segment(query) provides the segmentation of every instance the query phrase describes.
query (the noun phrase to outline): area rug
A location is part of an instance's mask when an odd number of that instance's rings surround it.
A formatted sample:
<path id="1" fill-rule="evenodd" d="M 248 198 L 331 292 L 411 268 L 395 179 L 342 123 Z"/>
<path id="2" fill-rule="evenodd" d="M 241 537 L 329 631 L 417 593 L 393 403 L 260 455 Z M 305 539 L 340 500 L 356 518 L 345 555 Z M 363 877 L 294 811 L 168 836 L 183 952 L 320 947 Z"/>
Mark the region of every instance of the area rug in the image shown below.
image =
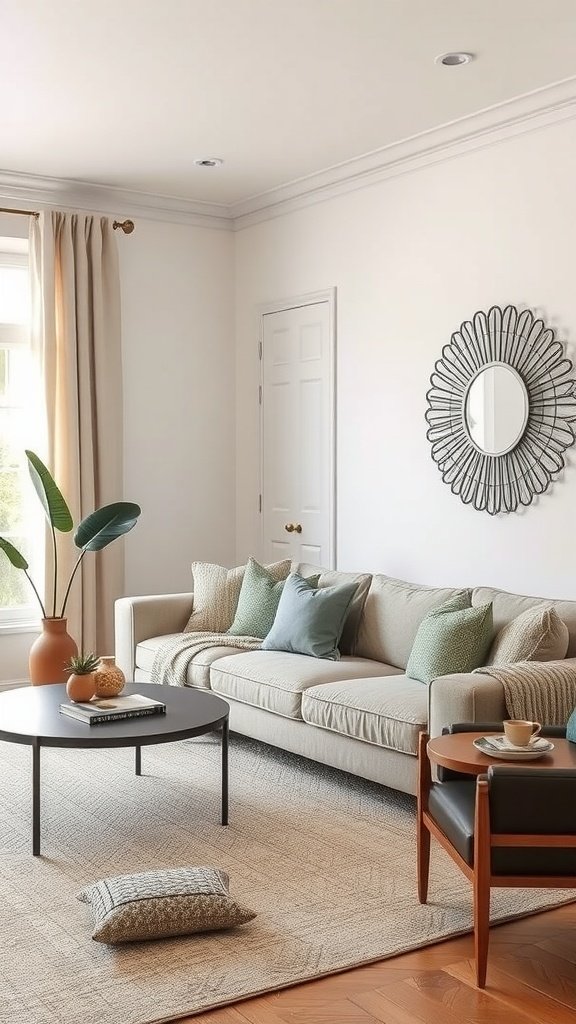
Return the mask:
<path id="1" fill-rule="evenodd" d="M 428 907 L 417 904 L 415 861 L 415 800 L 245 739 L 234 737 L 231 749 L 231 821 L 227 830 L 219 825 L 219 747 L 212 737 L 143 749 L 143 777 L 134 776 L 133 751 L 44 751 L 42 791 L 43 857 L 30 856 L 30 748 L 0 743 L 0 1021 L 4 1024 L 143 1024 L 164 1021 L 415 948 L 471 928 L 471 887 L 434 843 Z M 187 865 L 215 865 L 229 872 L 232 894 L 259 914 L 252 923 L 229 932 L 111 948 L 92 941 L 89 910 L 74 897 L 85 883 L 113 874 Z M 570 898 L 567 892 L 500 890 L 493 895 L 493 918 L 519 916 Z"/>

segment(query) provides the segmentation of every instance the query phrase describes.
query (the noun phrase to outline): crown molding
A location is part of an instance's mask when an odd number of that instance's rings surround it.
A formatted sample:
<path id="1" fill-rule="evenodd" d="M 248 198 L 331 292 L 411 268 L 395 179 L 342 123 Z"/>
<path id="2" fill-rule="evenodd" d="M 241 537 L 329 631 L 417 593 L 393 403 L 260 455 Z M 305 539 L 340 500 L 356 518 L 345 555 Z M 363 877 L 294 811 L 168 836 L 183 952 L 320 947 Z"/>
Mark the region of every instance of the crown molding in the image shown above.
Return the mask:
<path id="1" fill-rule="evenodd" d="M 57 206 L 125 217 L 143 218 L 225 230 L 237 230 L 375 184 L 389 178 L 505 141 L 518 135 L 545 128 L 576 117 L 576 76 L 574 76 L 400 141 L 302 178 L 291 181 L 233 204 L 213 203 L 68 179 L 0 171 L 0 198 L 8 204 L 25 204 L 41 209 Z"/>
<path id="2" fill-rule="evenodd" d="M 372 185 L 389 178 L 504 141 L 512 137 L 541 129 L 576 116 L 576 76 L 437 127 L 380 149 L 256 195 L 231 206 L 235 230 L 330 199 L 351 191 Z"/>
<path id="3" fill-rule="evenodd" d="M 15 205 L 24 203 L 39 209 L 58 207 L 75 210 L 79 209 L 96 213 L 145 218 L 204 227 L 231 230 L 231 209 L 226 205 L 144 192 L 67 179 L 4 171 L 0 171 L 0 198 Z"/>

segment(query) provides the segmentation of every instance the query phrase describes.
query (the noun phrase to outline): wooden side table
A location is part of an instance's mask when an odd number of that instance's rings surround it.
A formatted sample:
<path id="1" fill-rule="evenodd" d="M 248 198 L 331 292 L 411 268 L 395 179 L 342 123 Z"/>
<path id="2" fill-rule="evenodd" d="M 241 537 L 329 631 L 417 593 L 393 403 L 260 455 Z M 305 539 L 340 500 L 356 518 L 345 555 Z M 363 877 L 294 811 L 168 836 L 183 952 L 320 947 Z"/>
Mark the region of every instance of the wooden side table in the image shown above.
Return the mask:
<path id="1" fill-rule="evenodd" d="M 473 746 L 474 740 L 490 733 L 480 731 L 448 734 L 429 740 L 426 745 L 426 753 L 430 762 L 454 771 L 476 776 L 486 772 L 489 767 L 495 765 L 504 765 L 508 766 L 519 765 L 523 768 L 536 768 L 540 770 L 544 768 L 576 768 L 576 745 L 563 738 L 553 737 L 554 750 L 533 761 L 519 761 L 515 762 L 483 754 Z"/>

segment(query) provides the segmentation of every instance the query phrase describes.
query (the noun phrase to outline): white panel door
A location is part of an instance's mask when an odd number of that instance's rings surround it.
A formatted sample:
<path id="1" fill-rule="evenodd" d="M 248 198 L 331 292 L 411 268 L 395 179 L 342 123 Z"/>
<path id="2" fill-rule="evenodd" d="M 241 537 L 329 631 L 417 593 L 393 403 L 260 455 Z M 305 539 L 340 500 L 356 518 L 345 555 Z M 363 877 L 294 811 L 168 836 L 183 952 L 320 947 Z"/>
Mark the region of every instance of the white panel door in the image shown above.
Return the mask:
<path id="1" fill-rule="evenodd" d="M 262 314 L 262 501 L 264 558 L 273 561 L 288 557 L 327 567 L 334 566 L 334 362 L 331 306 L 328 300 Z"/>

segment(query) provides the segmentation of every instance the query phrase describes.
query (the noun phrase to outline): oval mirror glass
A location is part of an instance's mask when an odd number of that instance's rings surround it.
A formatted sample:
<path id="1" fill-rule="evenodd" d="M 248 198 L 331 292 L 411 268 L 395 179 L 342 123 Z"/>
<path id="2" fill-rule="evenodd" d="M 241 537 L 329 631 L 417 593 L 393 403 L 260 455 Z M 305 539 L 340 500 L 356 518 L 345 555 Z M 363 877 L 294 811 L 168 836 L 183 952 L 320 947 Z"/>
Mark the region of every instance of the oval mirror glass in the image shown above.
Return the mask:
<path id="1" fill-rule="evenodd" d="M 501 362 L 494 362 L 481 369 L 471 383 L 465 399 L 464 418 L 465 425 L 471 439 L 478 449 L 487 455 L 502 455 L 513 449 L 518 443 L 525 429 L 529 411 L 527 390 L 520 376 L 511 366 Z"/>

